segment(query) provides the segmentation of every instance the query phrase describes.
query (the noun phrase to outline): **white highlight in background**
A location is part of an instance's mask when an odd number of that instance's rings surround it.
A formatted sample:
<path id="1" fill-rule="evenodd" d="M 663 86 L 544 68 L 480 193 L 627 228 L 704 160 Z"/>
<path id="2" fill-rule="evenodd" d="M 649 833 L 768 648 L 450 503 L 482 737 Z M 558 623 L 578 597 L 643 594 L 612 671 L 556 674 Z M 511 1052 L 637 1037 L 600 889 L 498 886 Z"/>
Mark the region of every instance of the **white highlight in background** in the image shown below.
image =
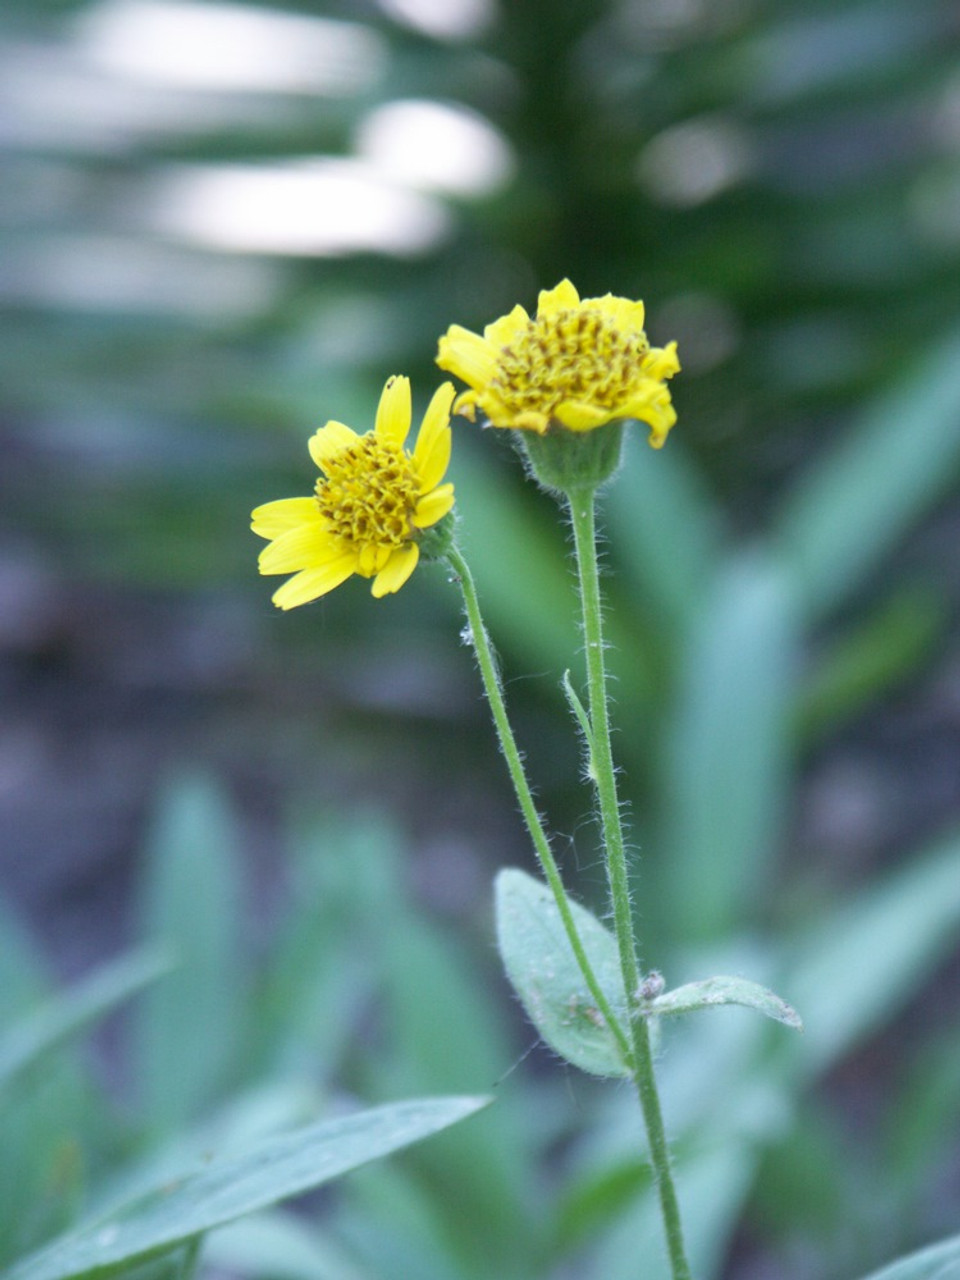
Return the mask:
<path id="1" fill-rule="evenodd" d="M 440 203 L 418 193 L 399 189 L 368 165 L 356 160 L 308 160 L 285 164 L 172 166 L 160 172 L 146 195 L 145 215 L 153 230 L 198 244 L 229 251 L 319 256 L 368 251 L 415 255 L 438 244 L 450 230 L 450 216 Z"/>
<path id="2" fill-rule="evenodd" d="M 82 16 L 75 27 L 78 54 L 109 74 L 184 90 L 255 92 L 295 92 L 346 96 L 370 88 L 385 70 L 386 52 L 379 35 L 361 25 L 317 17 L 299 16 L 239 4 L 199 3 L 189 0 L 104 0 Z"/>
<path id="3" fill-rule="evenodd" d="M 509 146 L 492 124 L 473 112 L 453 104 L 413 99 L 388 103 L 372 112 L 358 129 L 356 144 L 358 153 L 381 172 L 401 183 L 424 190 L 462 196 L 479 196 L 489 194 L 505 186 L 514 173 L 515 165 Z"/>

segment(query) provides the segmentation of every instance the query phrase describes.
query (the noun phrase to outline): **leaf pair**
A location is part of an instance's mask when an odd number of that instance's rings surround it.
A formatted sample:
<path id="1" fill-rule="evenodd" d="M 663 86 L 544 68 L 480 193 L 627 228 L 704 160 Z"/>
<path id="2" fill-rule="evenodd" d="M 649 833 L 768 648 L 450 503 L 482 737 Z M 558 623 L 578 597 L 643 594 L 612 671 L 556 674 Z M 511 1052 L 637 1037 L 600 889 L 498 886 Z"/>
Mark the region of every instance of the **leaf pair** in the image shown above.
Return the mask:
<path id="1" fill-rule="evenodd" d="M 501 870 L 496 881 L 496 910 L 498 947 L 509 978 L 525 1010 L 544 1040 L 563 1058 L 583 1071 L 600 1076 L 631 1077 L 632 1069 L 593 1000 L 572 951 L 549 887 L 516 868 Z M 794 1029 L 803 1029 L 799 1016 L 785 1001 L 757 983 L 737 977 L 717 976 L 643 999 L 644 1015 L 657 1018 L 730 1003 L 751 1008 Z M 590 964 L 616 1016 L 626 1025 L 629 1019 L 628 1003 L 622 982 L 617 945 L 612 933 L 586 909 L 571 901 L 573 917 Z"/>

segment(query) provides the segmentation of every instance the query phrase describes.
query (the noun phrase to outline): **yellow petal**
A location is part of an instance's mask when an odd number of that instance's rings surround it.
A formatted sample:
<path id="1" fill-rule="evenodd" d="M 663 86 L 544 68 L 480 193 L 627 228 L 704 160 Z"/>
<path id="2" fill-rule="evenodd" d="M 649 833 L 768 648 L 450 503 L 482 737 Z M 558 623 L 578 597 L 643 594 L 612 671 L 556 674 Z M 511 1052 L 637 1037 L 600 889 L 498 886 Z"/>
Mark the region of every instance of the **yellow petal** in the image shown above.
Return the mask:
<path id="1" fill-rule="evenodd" d="M 323 470 L 327 460 L 356 444 L 361 437 L 352 428 L 340 422 L 331 420 L 316 432 L 307 443 L 312 459 L 319 469 Z"/>
<path id="2" fill-rule="evenodd" d="M 466 397 L 472 395 L 473 401 L 480 409 L 488 424 L 497 427 L 509 428 L 515 425 L 515 413 L 508 408 L 499 397 L 490 391 L 474 393 L 466 393 L 458 398 L 454 408 L 459 413 L 473 421 L 475 416 L 459 407 Z"/>
<path id="3" fill-rule="evenodd" d="M 676 349 L 677 345 L 675 341 L 668 343 L 665 349 L 651 348 L 642 366 L 644 374 L 649 377 L 662 380 L 670 378 L 680 371 L 680 364 Z"/>
<path id="4" fill-rule="evenodd" d="M 318 565 L 342 553 L 342 546 L 333 540 L 331 534 L 319 520 L 314 523 L 300 525 L 283 533 L 261 551 L 258 562 L 260 574 L 287 573 Z"/>
<path id="5" fill-rule="evenodd" d="M 493 426 L 502 426 L 510 429 L 529 430 L 542 434 L 546 433 L 551 423 L 551 414 L 536 410 L 524 410 L 510 417 L 505 416 L 503 421 L 491 421 Z"/>
<path id="6" fill-rule="evenodd" d="M 526 310 L 519 304 L 513 308 L 511 312 L 488 325 L 484 328 L 484 338 L 494 349 L 498 350 L 509 344 L 519 332 L 525 329 L 530 323 L 530 318 Z"/>
<path id="7" fill-rule="evenodd" d="M 439 483 L 446 471 L 451 453 L 450 409 L 455 393 L 453 383 L 445 382 L 437 389 L 432 398 L 422 422 L 413 455 L 414 467 L 419 478 L 421 494 L 427 493 Z"/>
<path id="8" fill-rule="evenodd" d="M 677 415 L 670 398 L 669 389 L 662 383 L 651 380 L 638 389 L 636 394 L 622 406 L 619 416 L 643 422 L 651 426 L 657 434 L 665 436 L 675 423 Z"/>
<path id="9" fill-rule="evenodd" d="M 452 508 L 454 503 L 454 487 L 451 483 L 441 486 L 425 496 L 420 498 L 416 506 L 412 522 L 417 528 L 426 529 L 441 520 Z"/>
<path id="10" fill-rule="evenodd" d="M 645 309 L 643 302 L 615 296 L 609 293 L 601 298 L 584 300 L 584 306 L 590 306 L 602 311 L 613 324 L 622 331 L 640 334 L 644 331 Z"/>
<path id="11" fill-rule="evenodd" d="M 564 401 L 557 405 L 553 411 L 553 417 L 571 431 L 583 431 L 592 430 L 616 418 L 629 416 L 619 411 L 613 413 L 609 410 L 588 402 Z"/>
<path id="12" fill-rule="evenodd" d="M 367 578 L 372 577 L 384 567 L 395 549 L 388 546 L 379 545 L 375 543 L 369 543 L 362 546 L 359 550 L 356 573 Z"/>
<path id="13" fill-rule="evenodd" d="M 478 393 L 472 390 L 466 390 L 459 395 L 452 407 L 452 412 L 456 415 L 464 417 L 473 423 L 476 419 L 476 407 L 478 400 Z"/>
<path id="14" fill-rule="evenodd" d="M 436 362 L 440 367 L 473 387 L 485 386 L 495 375 L 497 370 L 496 349 L 482 337 L 458 325 L 452 325 L 439 341 Z"/>
<path id="15" fill-rule="evenodd" d="M 319 520 L 319 513 L 315 499 L 311 497 L 294 498 L 277 500 L 260 505 L 252 513 L 251 529 L 261 537 L 272 539 L 289 530 L 305 523 Z"/>
<path id="16" fill-rule="evenodd" d="M 538 298 L 537 315 L 542 316 L 552 314 L 564 309 L 577 308 L 580 304 L 580 298 L 577 290 L 570 280 L 565 278 L 552 289 L 541 291 Z"/>
<path id="17" fill-rule="evenodd" d="M 275 592 L 272 598 L 275 605 L 282 609 L 287 610 L 309 602 L 326 594 L 342 583 L 354 573 L 356 564 L 356 554 L 351 552 L 320 567 L 306 569 L 292 577 Z"/>
<path id="18" fill-rule="evenodd" d="M 402 446 L 410 429 L 412 414 L 410 380 L 404 376 L 395 376 L 388 379 L 381 395 L 376 416 L 375 433 L 381 439 Z"/>
<path id="19" fill-rule="evenodd" d="M 372 595 L 377 598 L 398 591 L 407 581 L 416 567 L 419 557 L 419 548 L 416 543 L 411 542 L 394 551 L 384 567 L 376 576 L 371 589 Z"/>

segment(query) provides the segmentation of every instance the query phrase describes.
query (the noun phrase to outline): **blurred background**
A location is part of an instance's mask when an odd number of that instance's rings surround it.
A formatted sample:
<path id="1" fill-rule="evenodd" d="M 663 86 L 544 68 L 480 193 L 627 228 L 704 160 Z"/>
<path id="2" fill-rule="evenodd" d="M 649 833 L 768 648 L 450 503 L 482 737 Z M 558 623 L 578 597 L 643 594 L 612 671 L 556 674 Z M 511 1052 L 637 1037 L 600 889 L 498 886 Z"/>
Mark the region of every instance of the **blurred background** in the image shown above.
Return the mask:
<path id="1" fill-rule="evenodd" d="M 483 1118 L 350 1193 L 217 1246 L 226 1273 L 267 1277 L 631 1276 L 649 1191 L 642 1161 L 622 1137 L 629 1098 L 596 1090 L 537 1049 L 501 978 L 492 943 L 490 880 L 500 865 L 533 867 L 460 626 L 457 591 L 435 567 L 382 603 L 355 580 L 321 603 L 281 616 L 257 571 L 251 507 L 310 490 L 307 437 L 331 416 L 366 430 L 387 374 L 411 374 L 417 416 L 436 383 L 435 340 L 454 321 L 476 329 L 568 275 L 583 293 L 644 297 L 652 343 L 679 342 L 678 426 L 659 455 L 635 440 L 604 505 L 618 744 L 640 860 L 634 886 L 646 960 L 676 982 L 723 966 L 778 985 L 809 1026 L 801 1049 L 730 1010 L 680 1032 L 662 1067 L 700 1275 L 735 1280 L 850 1277 L 955 1228 L 960 1182 L 960 934 L 960 559 L 960 16 L 949 0 L 393 0 L 273 5 L 172 0 L 7 0 L 0 14 L 0 863 L 10 1018 L 150 937 L 178 937 L 188 962 L 50 1076 L 23 1084 L 7 1169 L 6 1256 L 41 1242 L 115 1172 L 268 1085 L 285 1100 L 256 1119 L 267 1128 L 333 1098 L 499 1088 L 504 1119 Z M 551 503 L 526 483 L 508 442 L 459 423 L 452 465 L 463 537 L 504 668 L 508 700 L 570 884 L 603 910 L 596 835 L 559 679 L 578 654 L 568 536 Z M 195 1072 L 181 1059 L 192 1030 L 211 1049 Z M 451 1177 L 472 1188 L 472 1212 L 447 1203 Z"/>

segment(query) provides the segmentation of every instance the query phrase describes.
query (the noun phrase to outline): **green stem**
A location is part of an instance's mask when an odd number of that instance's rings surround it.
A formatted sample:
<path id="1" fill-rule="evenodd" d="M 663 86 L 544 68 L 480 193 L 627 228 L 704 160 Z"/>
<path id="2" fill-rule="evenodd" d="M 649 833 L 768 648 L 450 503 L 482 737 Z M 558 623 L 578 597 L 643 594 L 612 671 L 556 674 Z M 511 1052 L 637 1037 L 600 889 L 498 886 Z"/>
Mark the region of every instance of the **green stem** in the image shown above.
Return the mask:
<path id="1" fill-rule="evenodd" d="M 536 808 L 520 755 L 507 714 L 501 687 L 488 635 L 484 624 L 472 575 L 466 562 L 456 547 L 450 547 L 446 557 L 460 585 L 469 626 L 470 640 L 479 666 L 486 696 L 491 709 L 497 733 L 524 820 L 546 879 L 553 895 L 570 945 L 595 1004 L 615 1038 L 624 1060 L 632 1064 L 633 1056 L 630 1043 L 595 975 L 576 928 L 569 901 L 540 816 Z"/>
<path id="2" fill-rule="evenodd" d="M 634 1078 L 642 1110 L 657 1185 L 673 1280 L 692 1280 L 685 1253 L 678 1201 L 671 1171 L 667 1141 L 655 1075 L 648 1023 L 642 1011 L 640 995 L 640 972 L 634 936 L 625 846 L 611 742 L 596 545 L 595 488 L 571 490 L 567 495 L 573 530 L 582 604 L 582 620 L 588 684 L 588 710 L 593 750 L 593 769 L 603 831 L 609 885 L 621 970 L 631 1016 Z"/>

